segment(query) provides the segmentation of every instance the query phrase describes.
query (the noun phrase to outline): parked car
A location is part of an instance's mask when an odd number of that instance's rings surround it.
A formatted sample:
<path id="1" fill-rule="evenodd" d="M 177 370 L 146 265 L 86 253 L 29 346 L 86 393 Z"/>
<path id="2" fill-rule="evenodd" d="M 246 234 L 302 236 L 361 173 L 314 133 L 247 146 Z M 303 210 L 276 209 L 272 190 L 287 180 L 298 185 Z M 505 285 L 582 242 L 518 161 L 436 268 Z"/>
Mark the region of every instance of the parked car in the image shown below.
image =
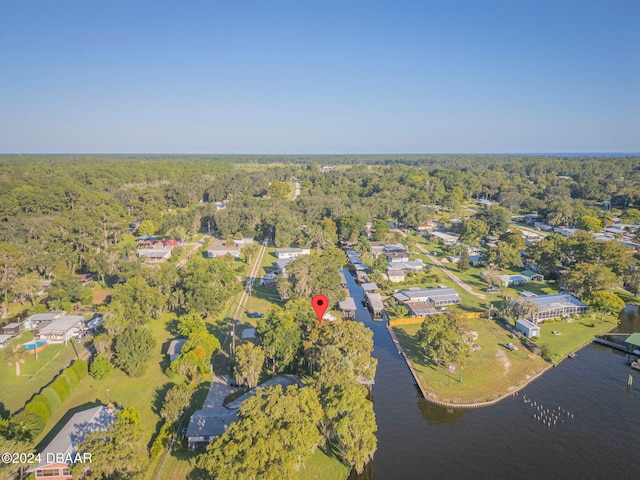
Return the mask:
<path id="1" fill-rule="evenodd" d="M 247 312 L 247 316 L 250 318 L 263 318 L 264 316 L 264 314 L 263 313 L 255 312 Z"/>
<path id="2" fill-rule="evenodd" d="M 519 349 L 512 343 L 510 342 L 506 344 L 506 348 L 507 348 L 511 351 L 516 351 Z"/>

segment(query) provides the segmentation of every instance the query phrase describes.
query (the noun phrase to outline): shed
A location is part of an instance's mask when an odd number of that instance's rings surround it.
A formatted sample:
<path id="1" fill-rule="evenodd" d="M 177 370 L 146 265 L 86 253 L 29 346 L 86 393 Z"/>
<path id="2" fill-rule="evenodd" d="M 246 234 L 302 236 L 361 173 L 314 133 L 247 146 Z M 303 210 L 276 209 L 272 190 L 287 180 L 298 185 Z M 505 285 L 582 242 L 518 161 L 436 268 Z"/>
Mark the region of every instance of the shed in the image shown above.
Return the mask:
<path id="1" fill-rule="evenodd" d="M 20 325 L 21 324 L 13 322 L 15 323 L 10 323 L 2 327 L 2 331 L 4 335 L 15 336 L 19 335 L 20 331 Z"/>
<path id="2" fill-rule="evenodd" d="M 519 319 L 516 323 L 516 330 L 522 333 L 529 338 L 536 336 L 540 336 L 540 327 L 536 325 L 530 321 L 526 319 Z"/>
<path id="3" fill-rule="evenodd" d="M 5 348 L 9 343 L 12 337 L 8 335 L 0 335 L 0 348 Z"/>
<path id="4" fill-rule="evenodd" d="M 169 360 L 172 362 L 178 358 L 180 354 L 181 350 L 185 343 L 186 343 L 187 339 L 175 339 L 171 341 L 167 350 L 167 355 L 169 356 Z"/>
<path id="5" fill-rule="evenodd" d="M 544 281 L 544 277 L 543 275 L 529 270 L 521 271 L 521 275 L 525 276 L 530 278 L 530 280 L 535 282 L 538 281 Z"/>

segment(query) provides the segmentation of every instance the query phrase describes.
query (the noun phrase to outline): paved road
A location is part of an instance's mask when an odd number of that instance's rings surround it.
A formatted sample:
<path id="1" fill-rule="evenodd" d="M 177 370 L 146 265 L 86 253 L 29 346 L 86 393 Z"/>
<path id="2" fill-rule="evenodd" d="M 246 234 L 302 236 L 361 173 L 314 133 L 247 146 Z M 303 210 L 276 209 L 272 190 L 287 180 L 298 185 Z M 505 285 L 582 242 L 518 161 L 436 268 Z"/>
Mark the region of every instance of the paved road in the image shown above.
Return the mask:
<path id="1" fill-rule="evenodd" d="M 224 400 L 228 395 L 232 393 L 233 388 L 229 384 L 229 379 L 223 375 L 222 376 L 216 375 L 213 379 L 207 396 L 203 404 L 202 409 L 213 410 L 218 410 L 228 415 L 228 410 L 223 405 Z"/>

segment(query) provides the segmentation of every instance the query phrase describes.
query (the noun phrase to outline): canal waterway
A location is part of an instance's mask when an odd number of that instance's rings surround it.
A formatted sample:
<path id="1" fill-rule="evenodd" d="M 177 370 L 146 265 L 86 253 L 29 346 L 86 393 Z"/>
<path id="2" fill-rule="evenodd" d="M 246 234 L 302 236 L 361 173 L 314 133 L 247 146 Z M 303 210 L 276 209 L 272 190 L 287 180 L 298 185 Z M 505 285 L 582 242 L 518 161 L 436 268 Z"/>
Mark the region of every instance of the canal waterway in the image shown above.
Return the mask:
<path id="1" fill-rule="evenodd" d="M 373 461 L 361 475 L 351 475 L 351 480 L 422 479 L 611 479 L 640 479 L 640 373 L 633 371 L 633 386 L 628 390 L 627 382 L 630 371 L 625 356 L 608 348 L 593 344 L 579 351 L 575 359 L 567 359 L 513 396 L 493 406 L 475 409 L 448 409 L 434 405 L 422 398 L 403 359 L 397 352 L 383 322 L 374 322 L 361 303 L 363 292 L 346 270 L 347 286 L 358 307 L 356 318 L 374 331 L 374 355 L 378 360 L 373 397 L 378 427 L 378 448 Z M 621 331 L 640 331 L 640 316 L 637 307 L 628 307 L 622 316 Z"/>

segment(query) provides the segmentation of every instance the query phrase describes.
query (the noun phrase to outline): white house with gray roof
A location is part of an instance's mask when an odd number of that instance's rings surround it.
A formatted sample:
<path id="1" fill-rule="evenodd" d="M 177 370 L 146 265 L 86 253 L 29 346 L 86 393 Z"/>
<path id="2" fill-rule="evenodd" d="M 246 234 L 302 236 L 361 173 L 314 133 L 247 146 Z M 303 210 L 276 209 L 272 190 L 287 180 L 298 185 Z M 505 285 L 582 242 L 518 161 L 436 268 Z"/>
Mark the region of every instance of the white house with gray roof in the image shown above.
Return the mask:
<path id="1" fill-rule="evenodd" d="M 84 328 L 84 317 L 77 315 L 65 315 L 57 318 L 43 325 L 38 326 L 36 330 L 36 335 L 38 339 L 47 341 L 49 343 L 66 343 L 72 338 L 78 335 Z"/>
<path id="2" fill-rule="evenodd" d="M 588 306 L 576 298 L 568 294 L 557 294 L 541 295 L 534 297 L 517 300 L 523 302 L 525 301 L 530 302 L 537 306 L 537 310 L 530 317 L 531 322 L 537 324 L 549 319 L 568 317 L 572 315 L 582 314 L 590 312 Z"/>
<path id="3" fill-rule="evenodd" d="M 391 296 L 399 303 L 416 302 L 424 302 L 433 304 L 436 307 L 458 304 L 460 303 L 460 298 L 458 292 L 451 288 L 434 288 L 432 289 L 414 289 L 402 290 L 395 293 Z"/>
<path id="4" fill-rule="evenodd" d="M 40 453 L 40 459 L 38 465 L 27 470 L 34 473 L 36 479 L 46 478 L 65 479 L 71 479 L 70 468 L 73 463 L 85 463 L 89 469 L 91 462 L 91 452 L 78 452 L 77 447 L 87 434 L 99 431 L 106 431 L 115 421 L 115 410 L 106 406 L 98 406 L 74 414 L 48 445 Z"/>

